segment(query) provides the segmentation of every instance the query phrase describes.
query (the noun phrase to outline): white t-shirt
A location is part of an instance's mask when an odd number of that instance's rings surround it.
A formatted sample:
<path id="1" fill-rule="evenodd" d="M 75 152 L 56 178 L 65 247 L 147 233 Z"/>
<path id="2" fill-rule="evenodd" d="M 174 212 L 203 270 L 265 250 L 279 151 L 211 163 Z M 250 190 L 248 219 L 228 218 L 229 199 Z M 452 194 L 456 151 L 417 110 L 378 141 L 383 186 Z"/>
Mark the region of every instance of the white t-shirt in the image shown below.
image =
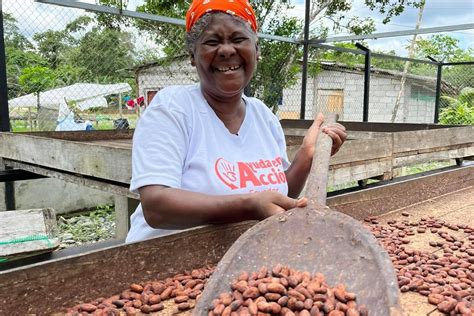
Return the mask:
<path id="1" fill-rule="evenodd" d="M 131 192 L 137 192 L 138 188 L 148 185 L 162 185 L 174 188 L 214 195 L 250 193 L 268 190 L 275 190 L 287 196 L 288 188 L 284 171 L 289 167 L 283 130 L 276 116 L 259 99 L 243 96 L 246 106 L 246 112 L 244 120 L 237 135 L 231 134 L 206 101 L 201 92 L 199 84 L 189 86 L 173 86 L 165 88 L 157 94 L 140 119 L 133 136 Z M 131 226 L 126 241 L 131 242 L 176 232 L 172 230 L 153 229 L 145 221 L 140 204 L 131 217 Z"/>

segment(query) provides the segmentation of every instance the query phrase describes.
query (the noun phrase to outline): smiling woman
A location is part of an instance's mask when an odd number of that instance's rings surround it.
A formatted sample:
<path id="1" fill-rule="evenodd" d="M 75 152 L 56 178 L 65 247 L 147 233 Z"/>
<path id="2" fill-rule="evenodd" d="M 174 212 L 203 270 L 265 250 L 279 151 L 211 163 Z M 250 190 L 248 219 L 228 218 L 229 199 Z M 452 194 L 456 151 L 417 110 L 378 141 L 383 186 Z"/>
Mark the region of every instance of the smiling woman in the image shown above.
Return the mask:
<path id="1" fill-rule="evenodd" d="M 140 194 L 141 203 L 131 218 L 131 229 L 127 237 L 128 242 L 170 233 L 176 230 L 206 224 L 235 222 L 246 220 L 259 220 L 306 203 L 305 199 L 297 199 L 304 185 L 310 169 L 317 136 L 324 118 L 320 114 L 310 129 L 292 163 L 288 162 L 284 134 L 277 118 L 260 100 L 244 95 L 243 90 L 249 83 L 256 69 L 260 53 L 257 42 L 257 24 L 255 14 L 247 0 L 228 0 L 220 1 L 194 0 L 186 16 L 186 42 L 192 65 L 196 68 L 200 81 L 198 85 L 166 87 L 158 92 L 141 118 L 134 133 L 131 190 Z M 333 154 L 337 151 L 346 138 L 345 128 L 339 124 L 333 124 L 323 129 L 334 141 Z"/>

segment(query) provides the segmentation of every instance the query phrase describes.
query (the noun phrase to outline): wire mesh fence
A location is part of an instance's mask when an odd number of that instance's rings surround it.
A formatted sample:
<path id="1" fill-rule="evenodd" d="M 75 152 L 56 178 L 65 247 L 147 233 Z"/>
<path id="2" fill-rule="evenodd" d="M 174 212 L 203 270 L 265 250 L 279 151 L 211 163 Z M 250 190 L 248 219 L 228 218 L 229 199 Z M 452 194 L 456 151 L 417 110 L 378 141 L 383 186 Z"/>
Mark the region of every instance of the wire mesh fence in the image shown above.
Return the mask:
<path id="1" fill-rule="evenodd" d="M 470 63 L 463 63 L 447 65 L 443 65 L 441 72 L 442 84 L 440 88 L 440 97 L 439 106 L 440 110 L 439 117 L 439 122 L 442 124 L 461 125 L 474 125 L 474 62 Z"/>
<path id="2" fill-rule="evenodd" d="M 433 123 L 436 97 L 437 65 L 433 63 L 418 61 L 401 60 L 384 55 L 376 55 L 371 58 L 371 70 L 369 104 L 369 121 L 374 122 L 405 123 Z"/>
<path id="3" fill-rule="evenodd" d="M 194 84 L 198 82 L 197 73 L 191 65 L 185 47 L 183 24 L 162 22 L 141 18 L 134 18 L 39 3 L 29 0 L 3 0 L 3 6 L 10 122 L 13 131 L 64 130 L 88 130 L 134 128 L 141 114 L 158 91 L 167 86 L 179 84 Z M 437 77 L 437 65 L 414 61 L 405 69 L 405 62 L 379 54 L 372 57 L 370 71 L 369 122 L 382 122 L 432 123 L 435 116 Z M 319 112 L 337 112 L 343 121 L 362 121 L 364 101 L 364 52 L 357 50 L 342 50 L 336 47 L 310 47 L 305 100 L 304 119 L 311 119 Z M 259 46 L 262 59 L 251 83 L 246 90 L 247 94 L 260 98 L 282 119 L 297 119 L 301 117 L 303 50 L 302 44 L 260 37 Z M 459 119 L 457 115 L 449 115 L 449 111 L 472 111 L 472 100 L 465 106 L 452 107 L 453 100 L 464 100 L 460 91 L 473 91 L 473 64 L 443 66 L 439 122 L 447 124 L 469 124 L 469 120 Z"/>
<path id="4" fill-rule="evenodd" d="M 364 56 L 360 51 L 353 50 L 353 52 L 341 51 L 336 47 L 332 49 L 316 47 L 311 47 L 308 70 L 306 113 L 305 118 L 309 119 L 314 118 L 320 111 L 324 114 L 330 112 L 338 113 L 340 120 L 347 121 L 362 121 L 364 93 Z"/>

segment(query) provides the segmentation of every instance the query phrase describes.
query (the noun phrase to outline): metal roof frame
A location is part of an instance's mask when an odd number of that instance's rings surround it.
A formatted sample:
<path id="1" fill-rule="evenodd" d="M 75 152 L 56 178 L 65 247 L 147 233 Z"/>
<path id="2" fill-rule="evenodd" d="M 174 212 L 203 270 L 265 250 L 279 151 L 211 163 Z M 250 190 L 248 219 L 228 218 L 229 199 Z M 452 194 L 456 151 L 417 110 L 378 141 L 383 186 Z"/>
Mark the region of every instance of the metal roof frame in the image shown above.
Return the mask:
<path id="1" fill-rule="evenodd" d="M 60 6 L 72 8 L 81 9 L 92 12 L 105 13 L 146 20 L 158 22 L 168 23 L 183 26 L 185 26 L 185 20 L 181 19 L 173 18 L 146 13 L 128 10 L 122 10 L 117 8 L 100 5 L 86 3 L 73 0 L 35 0 L 35 2 Z M 258 37 L 272 40 L 276 40 L 295 44 L 299 44 L 299 40 L 291 38 L 280 36 L 261 33 L 258 33 Z"/>
<path id="2" fill-rule="evenodd" d="M 428 34 L 446 32 L 457 31 L 461 30 L 474 29 L 474 23 L 469 23 L 467 24 L 463 24 L 437 27 L 414 29 L 401 31 L 385 32 L 369 34 L 361 35 L 339 36 L 330 37 L 323 39 L 312 38 L 308 41 L 312 44 L 334 42 L 340 42 L 356 40 L 372 39 L 376 39 L 389 37 L 393 37 L 406 36 L 418 34 Z"/>

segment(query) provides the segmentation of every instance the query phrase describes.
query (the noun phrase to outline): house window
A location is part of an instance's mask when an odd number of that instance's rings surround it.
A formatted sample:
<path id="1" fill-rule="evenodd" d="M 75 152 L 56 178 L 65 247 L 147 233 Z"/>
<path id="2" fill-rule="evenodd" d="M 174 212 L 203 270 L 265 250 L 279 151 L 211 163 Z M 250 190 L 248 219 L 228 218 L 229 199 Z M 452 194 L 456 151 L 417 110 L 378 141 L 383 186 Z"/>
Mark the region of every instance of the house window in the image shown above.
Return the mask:
<path id="1" fill-rule="evenodd" d="M 151 102 L 154 97 L 159 90 L 161 90 L 161 88 L 159 88 L 155 90 L 147 90 L 146 93 L 146 98 L 147 102 L 146 105 L 148 106 Z"/>
<path id="2" fill-rule="evenodd" d="M 326 113 L 331 112 L 339 114 L 339 118 L 342 119 L 344 111 L 344 89 L 318 89 L 317 91 L 316 108 L 314 112 L 316 114 L 319 112 Z"/>
<path id="3" fill-rule="evenodd" d="M 411 87 L 411 91 L 410 98 L 415 100 L 420 101 L 434 102 L 436 97 L 435 91 L 425 86 L 417 85 L 412 85 Z"/>

